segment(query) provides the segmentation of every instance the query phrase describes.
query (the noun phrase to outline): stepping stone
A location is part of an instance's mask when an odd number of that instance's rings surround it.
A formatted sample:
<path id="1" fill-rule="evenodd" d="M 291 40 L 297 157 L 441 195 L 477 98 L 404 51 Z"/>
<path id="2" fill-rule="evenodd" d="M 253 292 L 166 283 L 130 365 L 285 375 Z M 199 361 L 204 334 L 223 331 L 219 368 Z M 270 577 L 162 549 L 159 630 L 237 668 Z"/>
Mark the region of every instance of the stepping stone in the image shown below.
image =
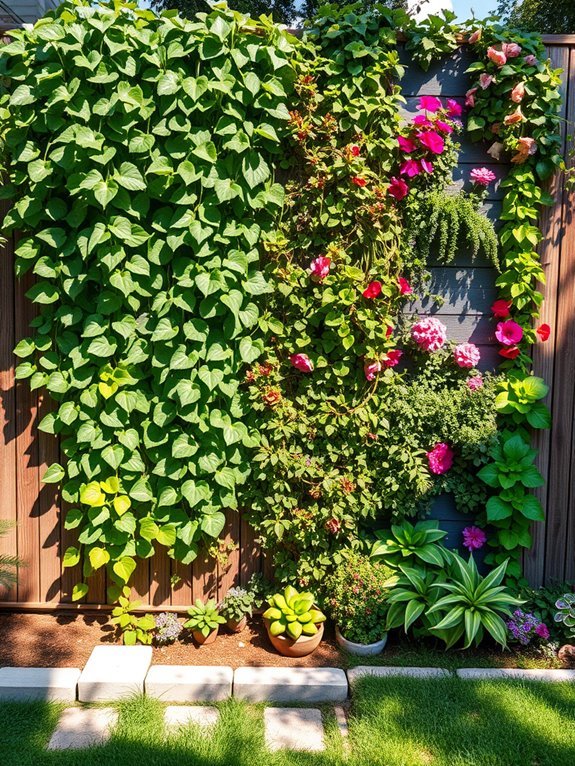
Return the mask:
<path id="1" fill-rule="evenodd" d="M 92 652 L 80 676 L 78 683 L 78 699 L 83 702 L 103 702 L 123 699 L 144 692 L 144 681 L 152 660 L 152 646 L 97 646 Z"/>
<path id="2" fill-rule="evenodd" d="M 62 714 L 47 746 L 48 750 L 80 749 L 103 744 L 110 738 L 112 728 L 116 725 L 118 718 L 118 711 L 113 708 L 87 708 L 75 707 L 65 709 Z"/>
<path id="3" fill-rule="evenodd" d="M 422 679 L 450 677 L 450 671 L 442 668 L 428 667 L 405 667 L 383 666 L 358 666 L 347 671 L 347 675 L 350 685 L 360 678 L 368 676 L 381 678 L 396 677 L 406 677 Z"/>
<path id="4" fill-rule="evenodd" d="M 221 701 L 229 698 L 232 694 L 233 671 L 231 667 L 223 666 L 193 666 L 153 665 L 149 670 L 145 680 L 145 691 L 146 695 L 169 702 Z"/>
<path id="5" fill-rule="evenodd" d="M 559 669 L 529 669 L 507 668 L 464 668 L 456 671 L 458 677 L 467 680 L 507 680 L 511 679 L 520 680 L 552 682 L 575 682 L 575 670 Z"/>
<path id="6" fill-rule="evenodd" d="M 271 701 L 278 702 L 343 702 L 347 697 L 348 687 L 346 675 L 343 670 L 336 668 L 270 667 L 242 667 L 235 670 L 233 692 L 235 698 L 253 702 Z"/>
<path id="7" fill-rule="evenodd" d="M 311 708 L 266 708 L 264 712 L 265 736 L 266 745 L 270 751 L 275 751 L 285 749 L 316 752 L 325 750 L 323 722 L 320 710 Z"/>
<path id="8" fill-rule="evenodd" d="M 55 702 L 74 702 L 76 698 L 76 688 L 81 671 L 77 668 L 33 668 L 5 667 L 0 670 L 0 700 L 5 701 L 43 700 Z"/>
<path id="9" fill-rule="evenodd" d="M 164 720 L 165 726 L 168 731 L 172 731 L 192 724 L 206 730 L 213 728 L 217 723 L 219 719 L 219 712 L 217 708 L 206 706 L 169 706 L 165 708 Z"/>

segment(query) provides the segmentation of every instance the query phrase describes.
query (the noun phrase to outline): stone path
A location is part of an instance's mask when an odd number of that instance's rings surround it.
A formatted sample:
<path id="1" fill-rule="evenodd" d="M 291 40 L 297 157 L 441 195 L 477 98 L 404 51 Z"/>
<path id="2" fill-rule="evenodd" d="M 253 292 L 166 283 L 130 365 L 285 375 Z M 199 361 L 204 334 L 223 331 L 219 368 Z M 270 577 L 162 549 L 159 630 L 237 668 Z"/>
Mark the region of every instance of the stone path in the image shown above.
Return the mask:
<path id="1" fill-rule="evenodd" d="M 41 700 L 55 702 L 74 702 L 76 698 L 76 689 L 81 671 L 76 668 L 31 668 L 5 667 L 0 670 L 0 701 L 24 701 Z"/>
<path id="2" fill-rule="evenodd" d="M 206 731 L 213 728 L 217 723 L 219 719 L 219 712 L 217 708 L 209 706 L 168 706 L 165 710 L 164 717 L 165 729 L 170 733 L 177 732 L 178 729 L 192 724 L 200 727 Z"/>
<path id="3" fill-rule="evenodd" d="M 117 700 L 144 693 L 144 683 L 152 658 L 152 646 L 96 646 L 92 652 L 78 680 L 78 700 L 86 702 L 105 702 Z"/>
<path id="4" fill-rule="evenodd" d="M 227 699 L 232 696 L 233 671 L 231 667 L 223 666 L 189 666 L 153 665 L 148 671 L 145 681 L 145 695 L 157 698 L 165 702 L 190 702 L 219 701 Z"/>
<path id="5" fill-rule="evenodd" d="M 325 750 L 323 722 L 320 710 L 312 708 L 266 708 L 264 712 L 265 736 L 266 745 L 270 751 L 275 751 L 284 749 L 316 752 Z"/>
<path id="6" fill-rule="evenodd" d="M 80 749 L 103 744 L 109 739 L 112 729 L 117 724 L 118 712 L 115 708 L 88 708 L 74 707 L 65 709 L 61 715 L 57 725 L 47 746 L 48 750 Z"/>

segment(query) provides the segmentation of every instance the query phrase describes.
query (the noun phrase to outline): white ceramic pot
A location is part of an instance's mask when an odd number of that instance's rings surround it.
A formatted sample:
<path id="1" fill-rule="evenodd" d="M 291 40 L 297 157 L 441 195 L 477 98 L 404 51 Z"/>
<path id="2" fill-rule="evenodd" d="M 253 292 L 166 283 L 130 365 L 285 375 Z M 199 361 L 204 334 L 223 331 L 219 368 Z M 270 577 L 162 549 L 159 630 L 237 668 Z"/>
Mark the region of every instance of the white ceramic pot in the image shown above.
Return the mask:
<path id="1" fill-rule="evenodd" d="M 336 626 L 336 638 L 338 645 L 351 654 L 362 656 L 371 656 L 376 655 L 382 652 L 387 642 L 387 634 L 386 632 L 381 640 L 370 644 L 361 644 L 350 641 L 343 636 L 340 631 L 338 626 Z"/>

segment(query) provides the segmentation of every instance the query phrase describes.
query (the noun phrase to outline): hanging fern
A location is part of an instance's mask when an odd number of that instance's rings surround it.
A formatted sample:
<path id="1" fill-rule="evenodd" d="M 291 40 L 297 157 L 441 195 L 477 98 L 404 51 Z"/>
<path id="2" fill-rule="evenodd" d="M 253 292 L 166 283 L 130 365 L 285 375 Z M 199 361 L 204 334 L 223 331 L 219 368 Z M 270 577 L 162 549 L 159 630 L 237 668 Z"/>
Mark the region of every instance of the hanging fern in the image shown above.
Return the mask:
<path id="1" fill-rule="evenodd" d="M 426 200 L 426 214 L 423 218 L 424 223 L 420 228 L 417 238 L 417 243 L 421 256 L 429 261 L 431 249 L 433 249 L 434 260 L 447 264 L 453 261 L 461 245 L 470 248 L 473 260 L 481 253 L 497 267 L 499 266 L 498 253 L 498 238 L 492 222 L 477 209 L 480 201 L 477 197 L 461 192 L 457 194 L 448 194 L 444 191 L 437 191 L 429 194 Z"/>

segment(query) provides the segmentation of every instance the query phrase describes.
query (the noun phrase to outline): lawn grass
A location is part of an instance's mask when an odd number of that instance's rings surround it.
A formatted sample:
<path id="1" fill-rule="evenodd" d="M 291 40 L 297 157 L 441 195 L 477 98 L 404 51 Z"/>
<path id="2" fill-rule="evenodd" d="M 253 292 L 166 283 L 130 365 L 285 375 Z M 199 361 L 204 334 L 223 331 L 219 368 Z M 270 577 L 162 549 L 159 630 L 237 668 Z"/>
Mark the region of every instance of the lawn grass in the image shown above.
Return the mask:
<path id="1" fill-rule="evenodd" d="M 504 682 L 466 682 L 455 678 L 436 680 L 364 678 L 357 685 L 349 715 L 350 741 L 347 750 L 338 732 L 331 707 L 323 707 L 327 748 L 325 753 L 268 753 L 264 745 L 263 706 L 230 701 L 220 704 L 220 722 L 212 733 L 204 734 L 192 726 L 166 738 L 162 723 L 163 705 L 157 701 L 141 697 L 119 704 L 119 723 L 108 744 L 85 751 L 46 752 L 45 747 L 63 706 L 46 703 L 24 704 L 0 704 L 0 766 L 542 766 L 572 766 L 575 762 L 575 685 Z"/>

